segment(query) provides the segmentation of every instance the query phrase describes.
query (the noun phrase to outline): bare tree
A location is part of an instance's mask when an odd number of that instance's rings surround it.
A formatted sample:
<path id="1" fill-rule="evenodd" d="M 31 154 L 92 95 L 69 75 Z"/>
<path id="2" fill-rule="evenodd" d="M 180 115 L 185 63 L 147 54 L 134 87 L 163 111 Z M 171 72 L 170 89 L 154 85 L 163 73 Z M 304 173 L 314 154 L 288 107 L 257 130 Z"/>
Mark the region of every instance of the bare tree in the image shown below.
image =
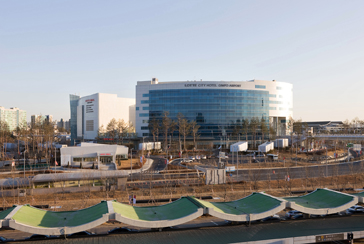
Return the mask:
<path id="1" fill-rule="evenodd" d="M 255 149 L 256 146 L 256 135 L 259 124 L 259 120 L 256 118 L 251 118 L 249 126 L 252 133 L 253 139 L 253 143 Z"/>
<path id="2" fill-rule="evenodd" d="M 115 118 L 113 118 L 107 125 L 106 130 L 110 138 L 112 138 L 113 142 L 115 140 L 117 133 L 117 122 Z"/>
<path id="3" fill-rule="evenodd" d="M 191 121 L 190 124 L 191 134 L 193 138 L 194 147 L 196 150 L 197 146 L 196 143 L 196 139 L 198 136 L 198 131 L 200 127 L 200 125 L 198 125 L 196 121 Z"/>
<path id="4" fill-rule="evenodd" d="M 261 140 L 262 144 L 265 140 L 265 136 L 268 132 L 268 129 L 267 122 L 264 118 L 263 116 L 260 121 L 260 128 L 262 136 L 262 142 Z"/>
<path id="5" fill-rule="evenodd" d="M 277 132 L 273 123 L 271 122 L 269 125 L 269 139 L 271 140 L 275 140 L 276 138 Z"/>
<path id="6" fill-rule="evenodd" d="M 161 128 L 159 121 L 155 118 L 153 118 L 149 121 L 148 128 L 149 126 L 149 130 L 153 137 L 153 142 L 159 141 L 158 140 L 158 138 Z"/>
<path id="7" fill-rule="evenodd" d="M 242 122 L 242 126 L 241 130 L 242 128 L 242 133 L 245 134 L 245 140 L 248 141 L 249 125 L 250 123 L 248 119 L 243 119 Z"/>
<path id="8" fill-rule="evenodd" d="M 169 117 L 169 113 L 170 112 L 166 111 L 163 113 L 162 124 L 164 140 L 164 149 L 166 152 L 168 145 L 168 136 L 170 132 L 171 128 L 173 124 L 172 120 Z"/>
<path id="9" fill-rule="evenodd" d="M 186 144 L 186 138 L 190 133 L 190 125 L 187 119 L 183 117 L 181 118 L 179 118 L 178 127 L 179 134 L 183 137 L 183 148 L 186 152 L 187 149 Z"/>
<path id="10" fill-rule="evenodd" d="M 121 138 L 121 143 L 122 145 L 123 141 L 124 136 L 126 133 L 128 126 L 128 125 L 123 119 L 119 119 L 116 123 L 116 128 L 118 140 L 118 145 L 120 141 Z"/>

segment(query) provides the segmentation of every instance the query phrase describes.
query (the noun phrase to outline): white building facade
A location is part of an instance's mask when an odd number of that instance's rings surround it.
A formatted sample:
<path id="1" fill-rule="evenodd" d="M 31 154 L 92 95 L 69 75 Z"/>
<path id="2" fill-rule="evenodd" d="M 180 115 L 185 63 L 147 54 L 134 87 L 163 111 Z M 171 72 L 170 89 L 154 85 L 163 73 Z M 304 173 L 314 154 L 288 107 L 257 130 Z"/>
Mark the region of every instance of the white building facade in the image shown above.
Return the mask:
<path id="1" fill-rule="evenodd" d="M 60 149 L 61 157 L 61 166 L 81 167 L 81 164 L 83 168 L 105 169 L 106 170 L 111 169 L 115 170 L 122 160 L 128 160 L 128 148 L 124 146 L 116 145 L 110 145 L 90 143 L 81 143 L 80 146 L 68 147 L 64 147 Z"/>
<path id="2" fill-rule="evenodd" d="M 8 109 L 3 108 L 5 107 L 0 106 L 0 121 L 2 122 L 6 122 L 9 127 L 9 130 L 12 131 L 16 129 L 19 126 L 23 124 L 26 125 L 26 111 L 20 109 L 16 107 Z"/>
<path id="3" fill-rule="evenodd" d="M 277 135 L 287 135 L 287 123 L 289 118 L 293 116 L 293 88 L 292 84 L 283 82 L 258 80 L 242 81 L 202 81 L 168 82 L 159 82 L 155 77 L 150 81 L 141 81 L 137 83 L 136 90 L 136 131 L 139 136 L 150 136 L 149 127 L 149 121 L 153 119 L 162 119 L 164 112 L 168 112 L 171 119 L 176 120 L 178 112 L 182 114 L 190 121 L 195 121 L 200 125 L 199 134 L 203 137 L 219 138 L 228 136 L 232 134 L 235 125 L 240 124 L 243 120 L 255 118 L 261 119 L 262 118 L 266 121 L 268 126 L 274 126 Z"/>
<path id="4" fill-rule="evenodd" d="M 112 119 L 119 120 L 124 120 L 126 123 L 131 122 L 135 127 L 135 99 L 127 98 L 121 98 L 114 94 L 108 94 L 99 93 L 82 97 L 74 95 L 70 95 L 71 113 L 71 118 L 70 122 L 71 130 L 71 136 L 72 140 L 77 139 L 93 140 L 97 137 L 99 129 L 102 125 L 105 129 L 107 125 Z"/>

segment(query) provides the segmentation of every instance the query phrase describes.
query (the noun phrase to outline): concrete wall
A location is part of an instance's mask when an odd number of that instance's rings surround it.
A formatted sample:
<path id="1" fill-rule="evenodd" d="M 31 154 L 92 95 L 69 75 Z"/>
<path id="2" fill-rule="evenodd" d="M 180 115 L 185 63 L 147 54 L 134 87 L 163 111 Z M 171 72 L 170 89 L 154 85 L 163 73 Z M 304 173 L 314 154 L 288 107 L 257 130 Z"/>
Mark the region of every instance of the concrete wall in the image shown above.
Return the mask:
<path id="1" fill-rule="evenodd" d="M 46 188 L 42 188 L 26 189 L 26 193 L 25 194 L 29 196 L 34 195 L 50 194 L 59 193 L 68 193 L 87 192 L 92 191 L 90 192 L 106 191 L 121 190 L 125 190 L 126 186 L 126 182 L 127 178 L 120 178 L 117 185 L 111 185 L 108 187 L 104 185 L 102 186 L 88 186 L 72 187 Z M 0 191 L 0 197 L 11 197 L 24 196 L 23 189 L 15 189 L 13 190 L 4 190 Z"/>
<path id="2" fill-rule="evenodd" d="M 225 184 L 226 182 L 226 170 L 224 169 L 206 169 L 205 176 L 205 183 L 206 185 L 217 184 Z"/>

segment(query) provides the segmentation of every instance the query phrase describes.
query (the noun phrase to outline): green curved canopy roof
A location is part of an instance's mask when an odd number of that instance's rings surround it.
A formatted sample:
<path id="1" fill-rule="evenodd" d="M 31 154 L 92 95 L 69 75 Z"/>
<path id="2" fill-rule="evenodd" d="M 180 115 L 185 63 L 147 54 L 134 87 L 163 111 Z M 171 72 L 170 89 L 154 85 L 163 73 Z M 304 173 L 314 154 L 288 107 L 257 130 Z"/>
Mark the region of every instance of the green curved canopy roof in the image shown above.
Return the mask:
<path id="1" fill-rule="evenodd" d="M 316 209 L 325 208 L 335 208 L 343 205 L 353 200 L 354 197 L 346 194 L 343 194 L 339 192 L 333 191 L 326 189 L 317 189 L 317 190 L 313 192 L 303 196 L 297 197 L 289 197 L 283 198 L 286 200 L 291 202 L 295 202 L 298 205 L 308 208 Z"/>
<path id="2" fill-rule="evenodd" d="M 103 214 L 108 213 L 107 201 L 105 201 L 98 204 L 88 208 L 76 211 L 70 211 L 56 212 L 43 210 L 32 207 L 28 205 L 23 206 L 16 212 L 12 218 L 13 219 L 22 224 L 23 224 L 35 227 L 52 228 L 56 227 L 73 226 L 77 226 L 89 223 L 98 219 L 102 217 Z"/>
<path id="3" fill-rule="evenodd" d="M 147 207 L 138 207 L 132 206 L 114 201 L 112 203 L 114 210 L 114 212 L 119 214 L 124 217 L 136 220 L 149 221 L 168 220 L 172 220 L 184 217 L 193 213 L 197 211 L 199 207 L 193 201 L 189 200 L 189 197 L 183 197 L 178 200 L 164 205 Z"/>
<path id="4" fill-rule="evenodd" d="M 253 214 L 265 212 L 277 207 L 283 202 L 277 199 L 278 198 L 271 197 L 265 194 L 259 193 L 254 193 L 246 197 L 235 201 L 227 202 L 209 202 L 201 200 L 195 198 L 199 203 L 203 205 L 207 208 L 212 208 L 216 211 L 221 213 L 238 215 L 245 214 Z"/>
<path id="5" fill-rule="evenodd" d="M 364 190 L 363 192 L 357 193 L 352 194 L 352 195 L 360 197 L 364 197 Z"/>
<path id="6" fill-rule="evenodd" d="M 5 210 L 0 212 L 0 219 L 4 219 L 8 214 L 11 214 L 9 213 L 15 209 L 15 207 L 10 207 L 12 208 L 9 208 Z"/>

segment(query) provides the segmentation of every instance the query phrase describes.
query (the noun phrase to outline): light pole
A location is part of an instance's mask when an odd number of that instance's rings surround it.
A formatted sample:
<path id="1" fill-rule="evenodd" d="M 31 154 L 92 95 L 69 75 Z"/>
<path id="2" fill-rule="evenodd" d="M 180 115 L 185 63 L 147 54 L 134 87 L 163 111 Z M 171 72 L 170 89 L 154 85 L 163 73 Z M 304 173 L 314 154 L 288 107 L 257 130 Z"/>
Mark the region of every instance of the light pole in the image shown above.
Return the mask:
<path id="1" fill-rule="evenodd" d="M 298 146 L 297 148 L 297 142 L 296 145 L 296 167 L 297 165 L 297 150 Z"/>
<path id="2" fill-rule="evenodd" d="M 328 163 L 327 160 L 327 145 L 326 147 L 326 177 L 328 177 L 328 169 L 327 166 L 328 168 L 327 163 Z"/>
<path id="3" fill-rule="evenodd" d="M 24 162 L 23 160 L 24 166 L 24 179 L 25 177 L 25 156 L 26 150 L 24 150 L 23 154 L 24 152 Z"/>
<path id="4" fill-rule="evenodd" d="M 131 170 L 130 177 L 130 181 L 132 181 L 132 147 L 130 150 L 131 159 L 130 162 Z"/>

